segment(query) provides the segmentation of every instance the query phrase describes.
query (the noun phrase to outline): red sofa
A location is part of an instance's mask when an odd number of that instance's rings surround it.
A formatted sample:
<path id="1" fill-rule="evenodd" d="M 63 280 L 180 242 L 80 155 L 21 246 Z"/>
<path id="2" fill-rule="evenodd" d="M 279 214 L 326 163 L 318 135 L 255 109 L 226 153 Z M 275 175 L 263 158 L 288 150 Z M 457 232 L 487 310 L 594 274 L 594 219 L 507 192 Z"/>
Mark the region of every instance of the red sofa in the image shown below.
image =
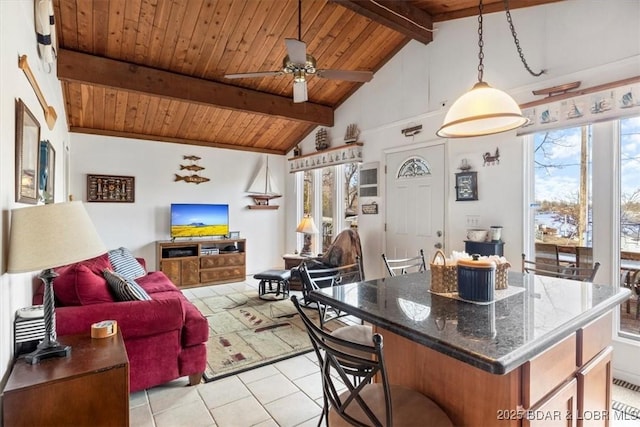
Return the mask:
<path id="1" fill-rule="evenodd" d="M 105 268 L 112 269 L 108 254 L 99 257 L 55 269 L 59 276 L 54 281 L 54 291 L 56 298 L 56 330 L 58 336 L 89 332 L 91 324 L 104 320 L 116 320 L 123 337 L 129 361 L 130 379 L 130 392 L 146 389 L 187 375 L 191 385 L 199 383 L 206 366 L 206 344 L 209 332 L 208 323 L 200 312 L 162 272 L 150 272 L 135 280 L 153 299 L 146 301 L 117 301 L 102 274 Z M 34 295 L 33 304 L 42 304 L 43 291 L 42 285 Z M 137 260 L 145 267 L 144 259 Z"/>

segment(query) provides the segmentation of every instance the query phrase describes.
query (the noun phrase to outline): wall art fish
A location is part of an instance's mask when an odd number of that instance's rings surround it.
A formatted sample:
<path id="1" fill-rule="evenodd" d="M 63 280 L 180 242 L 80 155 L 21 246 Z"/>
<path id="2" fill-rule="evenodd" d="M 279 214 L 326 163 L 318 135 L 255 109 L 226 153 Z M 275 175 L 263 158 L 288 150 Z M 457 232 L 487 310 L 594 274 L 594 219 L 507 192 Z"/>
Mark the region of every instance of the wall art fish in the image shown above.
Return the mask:
<path id="1" fill-rule="evenodd" d="M 183 159 L 186 160 L 196 161 L 201 159 L 202 158 L 194 155 L 187 156 L 185 155 L 184 154 Z"/>
<path id="2" fill-rule="evenodd" d="M 185 169 L 187 170 L 196 172 L 204 169 L 206 168 L 193 164 L 191 165 L 186 165 L 188 166 L 180 165 L 180 170 L 184 170 Z"/>
<path id="3" fill-rule="evenodd" d="M 193 183 L 198 184 L 209 181 L 211 180 L 208 178 L 199 176 L 195 174 L 185 176 L 181 176 L 175 173 L 175 177 L 174 182 L 180 181 L 184 181 L 188 183 Z"/>

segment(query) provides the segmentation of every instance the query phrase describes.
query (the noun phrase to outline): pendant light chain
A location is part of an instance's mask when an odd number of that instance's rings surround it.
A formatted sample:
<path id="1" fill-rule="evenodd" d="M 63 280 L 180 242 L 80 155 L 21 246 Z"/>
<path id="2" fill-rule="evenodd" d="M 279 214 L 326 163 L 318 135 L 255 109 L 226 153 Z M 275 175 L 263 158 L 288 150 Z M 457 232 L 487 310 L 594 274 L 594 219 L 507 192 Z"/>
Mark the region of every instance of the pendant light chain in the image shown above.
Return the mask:
<path id="1" fill-rule="evenodd" d="M 546 71 L 543 69 L 536 73 L 530 68 L 525 58 L 516 33 L 514 26 L 509 8 L 509 0 L 504 0 L 505 9 L 506 13 L 507 20 L 519 55 L 522 62 L 526 70 L 533 76 L 538 77 Z"/>
<path id="2" fill-rule="evenodd" d="M 483 39 L 483 18 L 482 14 L 483 10 L 483 1 L 481 0 L 479 2 L 478 28 L 478 34 L 479 38 L 478 42 L 479 50 L 478 59 L 479 57 L 478 74 L 478 81 L 481 82 L 483 81 L 483 76 L 484 66 L 483 62 L 484 56 L 483 48 L 484 44 Z"/>

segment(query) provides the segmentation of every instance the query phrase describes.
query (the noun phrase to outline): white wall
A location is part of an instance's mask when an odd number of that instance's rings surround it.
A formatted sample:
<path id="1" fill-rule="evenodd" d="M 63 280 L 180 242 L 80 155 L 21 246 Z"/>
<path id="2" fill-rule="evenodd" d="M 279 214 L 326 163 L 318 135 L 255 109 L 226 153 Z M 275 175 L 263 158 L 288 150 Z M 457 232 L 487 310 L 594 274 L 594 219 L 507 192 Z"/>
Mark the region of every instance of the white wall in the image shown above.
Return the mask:
<path id="1" fill-rule="evenodd" d="M 4 383 L 12 360 L 13 350 L 13 320 L 16 309 L 31 305 L 31 299 L 34 283 L 31 273 L 16 275 L 6 273 L 9 235 L 10 211 L 15 208 L 21 208 L 28 205 L 15 203 L 15 100 L 20 97 L 39 122 L 41 127 L 41 138 L 50 140 L 56 151 L 56 201 L 64 201 L 64 165 L 63 158 L 64 144 L 69 140 L 60 85 L 56 77 L 55 67 L 51 72 L 47 72 L 38 57 L 34 23 L 33 1 L 0 1 L 0 190 L 0 201 L 2 208 L 2 226 L 0 230 L 0 258 L 2 265 L 0 280 L 0 389 Z M 18 68 L 18 57 L 27 54 L 29 64 L 48 104 L 54 107 L 59 117 L 53 130 L 49 130 L 44 119 L 44 114 L 35 94 L 22 70 Z"/>
<path id="2" fill-rule="evenodd" d="M 285 265 L 281 257 L 285 253 L 284 242 L 284 228 L 285 206 L 275 210 L 250 210 L 246 206 L 254 203 L 246 191 L 267 155 L 258 153 L 177 144 L 80 134 L 71 134 L 71 156 L 70 193 L 75 200 L 86 200 L 86 174 L 122 175 L 135 177 L 135 203 L 86 203 L 85 205 L 107 248 L 128 247 L 134 254 L 145 258 L 149 269 L 156 270 L 155 240 L 169 240 L 170 203 L 212 203 L 229 204 L 230 231 L 240 231 L 241 237 L 247 239 L 246 248 L 247 274 L 254 274 L 266 269 Z M 205 168 L 198 174 L 211 180 L 197 185 L 175 180 L 176 174 L 183 176 L 192 173 L 185 170 L 180 171 L 180 166 L 189 164 L 182 156 L 195 155 L 202 158 L 197 164 Z M 269 166 L 276 186 L 284 192 L 285 160 L 283 156 L 269 155 Z M 287 197 L 273 199 L 270 204 L 285 205 Z"/>

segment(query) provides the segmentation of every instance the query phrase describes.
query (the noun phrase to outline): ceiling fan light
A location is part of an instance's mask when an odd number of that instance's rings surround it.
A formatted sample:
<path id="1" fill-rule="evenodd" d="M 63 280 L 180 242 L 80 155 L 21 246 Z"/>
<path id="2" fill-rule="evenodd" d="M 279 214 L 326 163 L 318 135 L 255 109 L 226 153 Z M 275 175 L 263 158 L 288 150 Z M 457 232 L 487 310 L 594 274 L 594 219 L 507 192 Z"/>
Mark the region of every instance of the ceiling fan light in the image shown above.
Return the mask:
<path id="1" fill-rule="evenodd" d="M 297 69 L 299 70 L 295 70 L 293 74 L 294 76 L 294 82 L 299 82 L 297 83 L 305 82 L 306 80 L 305 71 L 303 70 Z"/>
<path id="2" fill-rule="evenodd" d="M 314 74 L 316 71 L 316 61 L 315 59 L 312 55 L 308 54 L 306 56 L 306 62 L 304 66 L 305 71 L 310 74 Z"/>
<path id="3" fill-rule="evenodd" d="M 439 137 L 457 138 L 489 135 L 516 129 L 526 124 L 529 120 L 523 116 L 518 104 L 506 93 L 497 89 L 493 88 L 483 81 L 479 81 L 473 88 L 455 101 L 447 113 L 442 126 L 436 133 Z"/>

